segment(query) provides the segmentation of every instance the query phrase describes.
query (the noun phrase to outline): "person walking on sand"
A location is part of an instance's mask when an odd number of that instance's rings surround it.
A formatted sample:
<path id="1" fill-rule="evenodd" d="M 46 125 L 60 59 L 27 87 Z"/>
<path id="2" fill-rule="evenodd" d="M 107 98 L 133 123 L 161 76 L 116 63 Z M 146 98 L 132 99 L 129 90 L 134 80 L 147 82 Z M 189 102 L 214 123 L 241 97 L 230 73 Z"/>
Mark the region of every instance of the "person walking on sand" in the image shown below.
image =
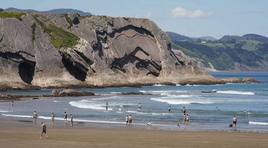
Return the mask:
<path id="1" fill-rule="evenodd" d="M 33 114 L 33 122 L 36 126 L 38 115 L 36 111 L 34 111 Z"/>
<path id="2" fill-rule="evenodd" d="M 73 116 L 74 115 L 70 114 L 70 126 L 73 127 Z"/>
<path id="3" fill-rule="evenodd" d="M 41 127 L 42 131 L 41 132 L 40 139 L 42 139 L 45 135 L 46 139 L 48 137 L 47 132 L 47 128 L 45 123 L 43 122 L 41 122 Z"/>
<path id="4" fill-rule="evenodd" d="M 67 120 L 68 116 L 66 112 L 64 112 L 64 124 L 66 125 L 68 121 Z"/>
<path id="5" fill-rule="evenodd" d="M 55 113 L 53 111 L 51 114 L 51 126 L 54 127 L 55 123 Z"/>

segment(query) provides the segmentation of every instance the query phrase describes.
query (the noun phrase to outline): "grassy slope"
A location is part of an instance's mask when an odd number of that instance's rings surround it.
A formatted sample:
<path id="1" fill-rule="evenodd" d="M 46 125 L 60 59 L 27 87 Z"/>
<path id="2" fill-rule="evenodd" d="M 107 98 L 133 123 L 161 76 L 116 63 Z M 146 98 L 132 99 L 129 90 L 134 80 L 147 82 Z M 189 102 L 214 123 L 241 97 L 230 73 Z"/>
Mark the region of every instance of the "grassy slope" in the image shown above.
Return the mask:
<path id="1" fill-rule="evenodd" d="M 51 38 L 51 42 L 55 48 L 59 49 L 62 48 L 71 48 L 75 46 L 78 43 L 79 39 L 80 38 L 70 32 L 66 31 L 63 29 L 58 27 L 53 24 L 49 23 L 48 25 L 43 22 L 39 19 L 38 20 L 38 16 L 35 15 L 34 17 L 37 22 L 42 28 L 44 31 L 45 32 L 49 34 Z"/>
<path id="2" fill-rule="evenodd" d="M 23 20 L 21 18 L 24 14 L 25 16 L 25 13 L 17 12 L 0 12 L 0 18 L 15 18 L 19 20 Z"/>

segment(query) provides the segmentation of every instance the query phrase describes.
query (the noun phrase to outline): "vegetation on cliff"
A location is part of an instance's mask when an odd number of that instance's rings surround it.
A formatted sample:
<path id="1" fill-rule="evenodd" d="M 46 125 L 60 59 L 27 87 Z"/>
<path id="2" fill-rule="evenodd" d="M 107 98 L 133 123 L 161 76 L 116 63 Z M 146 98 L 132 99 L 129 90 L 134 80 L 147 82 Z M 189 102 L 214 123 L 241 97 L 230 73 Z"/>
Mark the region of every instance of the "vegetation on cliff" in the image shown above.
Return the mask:
<path id="1" fill-rule="evenodd" d="M 70 32 L 63 30 L 65 29 L 60 28 L 53 24 L 49 23 L 48 25 L 43 22 L 40 19 L 39 20 L 37 15 L 34 16 L 34 17 L 37 22 L 41 27 L 44 31 L 45 32 L 49 34 L 51 38 L 51 42 L 55 48 L 59 49 L 62 48 L 71 48 L 75 46 L 78 43 L 79 39 L 80 38 Z"/>
<path id="2" fill-rule="evenodd" d="M 21 21 L 23 19 L 21 18 L 24 14 L 25 16 L 25 13 L 19 12 L 8 12 L 0 11 L 0 18 L 15 18 Z"/>

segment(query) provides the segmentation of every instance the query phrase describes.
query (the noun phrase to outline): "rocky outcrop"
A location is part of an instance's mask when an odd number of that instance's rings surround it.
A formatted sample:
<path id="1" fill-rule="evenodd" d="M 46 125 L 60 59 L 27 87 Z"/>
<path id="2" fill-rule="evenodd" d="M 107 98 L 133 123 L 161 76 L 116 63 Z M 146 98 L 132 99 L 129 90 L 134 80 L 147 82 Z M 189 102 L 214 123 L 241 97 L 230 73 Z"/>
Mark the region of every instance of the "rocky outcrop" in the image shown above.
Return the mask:
<path id="1" fill-rule="evenodd" d="M 182 54 L 175 54 L 171 49 L 171 45 L 167 36 L 156 24 L 151 21 L 146 19 L 126 18 L 121 17 L 115 18 L 103 16 L 93 16 L 65 15 L 25 13 L 15 17 L 0 17 L 0 86 L 22 88 L 35 86 L 42 87 L 97 86 L 101 87 L 110 86 L 118 86 L 127 85 L 132 86 L 136 85 L 170 83 L 179 83 L 195 79 L 199 79 L 203 81 L 214 79 L 198 68 L 196 62 Z"/>
<path id="2" fill-rule="evenodd" d="M 71 89 L 65 89 L 61 90 L 56 89 L 52 90 L 52 96 L 56 97 L 60 97 L 73 96 L 94 96 L 95 94 L 91 92 L 82 92 L 77 90 Z"/>

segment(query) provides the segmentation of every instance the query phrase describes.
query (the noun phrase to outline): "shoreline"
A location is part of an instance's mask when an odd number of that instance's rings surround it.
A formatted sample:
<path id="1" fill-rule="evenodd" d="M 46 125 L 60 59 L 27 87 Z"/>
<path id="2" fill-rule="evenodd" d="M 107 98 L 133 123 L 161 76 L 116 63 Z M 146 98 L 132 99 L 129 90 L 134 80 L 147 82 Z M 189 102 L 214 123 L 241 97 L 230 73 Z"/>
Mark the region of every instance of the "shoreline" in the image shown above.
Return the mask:
<path id="1" fill-rule="evenodd" d="M 191 123 L 189 125 L 185 125 L 182 123 L 180 123 L 180 126 L 169 124 L 154 124 L 148 125 L 148 123 L 135 123 L 135 121 L 132 125 L 128 126 L 127 127 L 124 121 L 119 121 L 93 120 L 81 119 L 77 118 L 79 119 L 74 119 L 74 127 L 77 128 L 83 128 L 87 129 L 88 128 L 109 129 L 135 129 L 140 130 L 157 131 L 170 132 L 168 131 L 179 132 L 211 132 L 242 133 L 263 134 L 268 134 L 268 131 L 261 131 L 241 129 L 239 127 L 235 130 L 231 128 L 218 129 L 214 128 L 209 128 L 211 129 L 205 128 L 197 127 Z M 32 116 L 28 115 L 14 115 L 6 113 L 1 113 L 0 119 L 0 124 L 6 123 L 6 122 L 14 124 L 19 126 L 20 124 L 25 126 L 26 127 L 33 127 L 33 121 Z M 38 120 L 37 121 L 37 125 L 41 125 L 38 123 L 45 122 L 48 126 L 51 125 L 51 117 L 47 116 L 39 116 Z M 65 128 L 64 123 L 64 119 L 62 118 L 57 117 L 56 116 L 55 121 L 56 128 Z M 69 127 L 70 119 L 68 119 L 68 123 L 67 127 Z"/>

